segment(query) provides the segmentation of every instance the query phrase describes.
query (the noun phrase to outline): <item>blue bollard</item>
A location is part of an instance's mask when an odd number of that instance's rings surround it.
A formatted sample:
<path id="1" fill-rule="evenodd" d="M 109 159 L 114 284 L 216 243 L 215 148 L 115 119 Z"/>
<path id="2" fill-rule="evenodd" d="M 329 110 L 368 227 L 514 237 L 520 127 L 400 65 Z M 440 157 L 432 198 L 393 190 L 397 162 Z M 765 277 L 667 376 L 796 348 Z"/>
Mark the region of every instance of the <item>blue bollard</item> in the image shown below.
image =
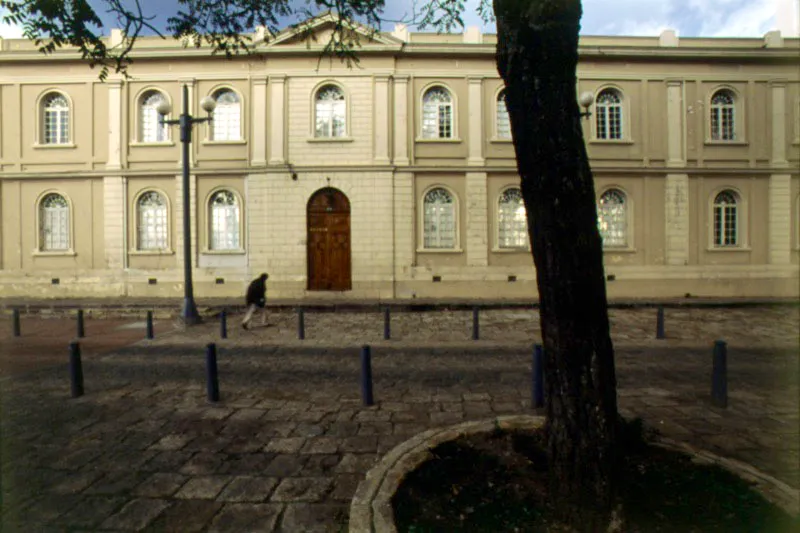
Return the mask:
<path id="1" fill-rule="evenodd" d="M 391 336 L 390 310 L 389 306 L 384 309 L 384 334 L 383 336 L 384 340 L 389 340 Z"/>
<path id="2" fill-rule="evenodd" d="M 84 322 L 84 317 L 83 310 L 79 309 L 77 313 L 77 337 L 82 339 L 85 335 Z"/>
<path id="3" fill-rule="evenodd" d="M 225 309 L 223 309 L 220 315 L 220 336 L 223 340 L 227 338 L 227 314 Z"/>
<path id="4" fill-rule="evenodd" d="M 371 363 L 371 350 L 369 345 L 363 345 L 361 352 L 361 383 L 362 401 L 365 406 L 370 406 L 374 404 L 373 395 Z"/>
<path id="5" fill-rule="evenodd" d="M 661 306 L 659 306 L 657 312 L 657 324 L 656 339 L 665 339 L 664 318 L 664 308 Z"/>
<path id="6" fill-rule="evenodd" d="M 146 339 L 154 339 L 153 316 L 153 311 L 147 311 L 146 328 Z"/>
<path id="7" fill-rule="evenodd" d="M 71 396 L 74 398 L 84 395 L 83 376 L 81 358 L 80 346 L 78 342 L 73 342 L 69 344 L 69 367 L 71 391 Z"/>
<path id="8" fill-rule="evenodd" d="M 479 308 L 474 306 L 473 311 L 473 321 L 472 336 L 472 340 L 479 340 Z"/>
<path id="9" fill-rule="evenodd" d="M 217 358 L 216 345 L 213 343 L 209 343 L 206 348 L 206 366 L 207 388 L 207 397 L 210 402 L 219 402 L 219 388 L 217 362 Z"/>
<path id="10" fill-rule="evenodd" d="M 543 360 L 543 348 L 541 344 L 535 344 L 534 347 L 532 369 L 532 408 L 540 408 L 544 406 L 544 383 Z"/>
<path id="11" fill-rule="evenodd" d="M 727 396 L 727 346 L 725 342 L 721 340 L 717 340 L 714 344 L 713 353 L 712 388 L 711 394 L 712 398 L 712 404 L 717 407 L 727 408 L 728 399 Z"/>
<path id="12" fill-rule="evenodd" d="M 15 308 L 12 313 L 13 329 L 13 337 L 20 337 L 21 335 L 20 316 L 19 309 Z"/>
<path id="13" fill-rule="evenodd" d="M 304 316 L 304 312 L 303 308 L 298 308 L 298 340 L 305 340 L 305 329 Z"/>

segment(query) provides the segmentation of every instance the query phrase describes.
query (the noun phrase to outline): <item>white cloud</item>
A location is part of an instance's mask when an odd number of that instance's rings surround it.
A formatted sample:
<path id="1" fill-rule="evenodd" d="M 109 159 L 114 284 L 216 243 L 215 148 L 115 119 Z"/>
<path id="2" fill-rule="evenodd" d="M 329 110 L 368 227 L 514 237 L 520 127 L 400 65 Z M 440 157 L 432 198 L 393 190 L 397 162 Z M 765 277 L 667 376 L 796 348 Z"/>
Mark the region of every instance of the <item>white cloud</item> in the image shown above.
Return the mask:
<path id="1" fill-rule="evenodd" d="M 3 22 L 3 18 L 8 12 L 0 8 L 0 38 L 5 38 L 9 39 L 14 38 L 21 38 L 23 33 L 23 29 L 21 27 Z"/>

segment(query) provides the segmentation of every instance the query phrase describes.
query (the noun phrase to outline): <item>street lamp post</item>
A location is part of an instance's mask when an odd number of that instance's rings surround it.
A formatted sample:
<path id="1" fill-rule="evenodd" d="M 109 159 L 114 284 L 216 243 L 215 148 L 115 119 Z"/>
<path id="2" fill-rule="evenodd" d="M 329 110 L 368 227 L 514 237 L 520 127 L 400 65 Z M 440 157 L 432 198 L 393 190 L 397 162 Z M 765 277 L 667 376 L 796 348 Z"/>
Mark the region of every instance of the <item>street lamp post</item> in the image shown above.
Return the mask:
<path id="1" fill-rule="evenodd" d="M 185 84 L 182 89 L 182 112 L 179 119 L 167 120 L 163 118 L 171 112 L 170 104 L 164 99 L 157 107 L 161 124 L 179 125 L 180 131 L 180 140 L 182 144 L 183 229 L 184 261 L 184 300 L 181 314 L 181 318 L 185 325 L 194 325 L 201 321 L 194 301 L 192 277 L 190 208 L 189 179 L 190 174 L 189 153 L 191 141 L 192 128 L 194 124 L 212 121 L 212 113 L 216 105 L 214 99 L 208 96 L 202 99 L 200 103 L 202 109 L 209 114 L 204 118 L 194 118 L 189 113 L 189 105 L 188 88 Z"/>
<path id="2" fill-rule="evenodd" d="M 584 108 L 584 112 L 580 113 L 581 117 L 588 119 L 591 115 L 590 107 L 594 101 L 594 96 L 591 92 L 587 91 L 582 93 L 579 97 L 579 104 Z"/>

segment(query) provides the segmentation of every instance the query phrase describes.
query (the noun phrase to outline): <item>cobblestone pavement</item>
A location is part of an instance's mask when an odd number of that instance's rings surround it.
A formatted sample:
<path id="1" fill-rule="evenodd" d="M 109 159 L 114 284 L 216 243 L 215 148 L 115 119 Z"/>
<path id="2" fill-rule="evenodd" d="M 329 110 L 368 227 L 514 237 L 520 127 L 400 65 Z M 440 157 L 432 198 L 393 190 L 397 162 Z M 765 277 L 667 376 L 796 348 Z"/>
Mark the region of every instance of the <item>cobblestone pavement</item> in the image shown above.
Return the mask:
<path id="1" fill-rule="evenodd" d="M 396 314 L 392 318 L 392 340 L 382 341 L 383 316 L 378 313 L 306 313 L 306 341 L 297 340 L 296 317 L 289 312 L 272 312 L 269 326 L 242 331 L 235 316 L 229 320 L 230 339 L 219 340 L 219 324 L 211 321 L 186 331 L 157 331 L 157 338 L 84 361 L 86 396 L 71 400 L 65 365 L 50 367 L 0 380 L 2 532 L 61 531 L 282 531 L 345 531 L 350 498 L 365 472 L 391 447 L 430 427 L 505 414 L 530 412 L 530 356 L 532 343 L 539 339 L 536 310 L 498 310 L 481 313 L 481 341 L 471 341 L 472 314 L 464 311 Z M 797 307 L 733 309 L 677 309 L 666 312 L 666 340 L 654 340 L 655 309 L 612 310 L 621 411 L 627 416 L 640 416 L 667 436 L 750 463 L 793 486 L 800 487 L 800 408 Z M 710 408 L 711 342 L 719 337 L 729 342 L 729 408 Z M 359 345 L 372 343 L 375 406 L 362 407 L 359 394 Z M 221 402 L 206 402 L 204 344 L 218 342 Z"/>

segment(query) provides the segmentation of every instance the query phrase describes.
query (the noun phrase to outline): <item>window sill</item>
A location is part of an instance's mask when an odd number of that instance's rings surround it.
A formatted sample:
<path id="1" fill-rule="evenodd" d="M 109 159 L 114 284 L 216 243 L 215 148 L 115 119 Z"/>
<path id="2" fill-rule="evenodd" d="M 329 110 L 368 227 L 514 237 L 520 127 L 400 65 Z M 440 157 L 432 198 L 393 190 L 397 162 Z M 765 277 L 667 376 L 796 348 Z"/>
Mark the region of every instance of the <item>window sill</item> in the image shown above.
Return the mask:
<path id="1" fill-rule="evenodd" d="M 638 249 L 631 247 L 603 247 L 603 254 L 617 254 L 636 253 Z"/>
<path id="2" fill-rule="evenodd" d="M 133 141 L 128 144 L 132 147 L 171 147 L 175 146 L 175 143 L 171 141 L 153 142 L 145 142 Z"/>
<path id="3" fill-rule="evenodd" d="M 307 143 L 336 143 L 340 142 L 343 143 L 352 142 L 355 140 L 351 137 L 347 136 L 341 137 L 311 137 L 307 139 Z"/>
<path id="4" fill-rule="evenodd" d="M 717 247 L 713 246 L 707 248 L 706 251 L 709 252 L 723 252 L 721 253 L 730 252 L 749 252 L 753 250 L 748 246 L 736 246 L 721 246 Z"/>
<path id="5" fill-rule="evenodd" d="M 221 250 L 216 250 L 206 249 L 202 251 L 202 254 L 207 255 L 219 255 L 223 256 L 232 255 L 245 255 L 246 251 L 243 249 Z"/>
<path id="6" fill-rule="evenodd" d="M 503 248 L 497 247 L 493 247 L 491 250 L 492 253 L 508 254 L 521 253 L 526 253 L 526 254 L 530 253 L 530 247 L 509 247 Z"/>
<path id="7" fill-rule="evenodd" d="M 459 248 L 419 248 L 415 251 L 418 253 L 448 254 L 458 254 L 463 253 L 463 249 Z"/>
<path id="8" fill-rule="evenodd" d="M 54 250 L 50 251 L 40 250 L 34 250 L 32 254 L 33 257 L 48 257 L 71 256 L 76 256 L 77 254 L 72 248 L 67 250 Z"/>
<path id="9" fill-rule="evenodd" d="M 167 249 L 163 250 L 129 250 L 129 255 L 138 256 L 159 256 L 174 255 L 175 252 L 172 250 Z"/>
<path id="10" fill-rule="evenodd" d="M 236 140 L 203 140 L 201 145 L 246 145 L 247 141 L 243 139 Z"/>
<path id="11" fill-rule="evenodd" d="M 61 143 L 43 144 L 37 143 L 33 145 L 33 149 L 73 149 L 77 146 L 73 143 Z"/>
<path id="12" fill-rule="evenodd" d="M 420 143 L 460 143 L 463 141 L 459 138 L 423 138 L 419 137 L 415 139 L 415 142 Z"/>
<path id="13" fill-rule="evenodd" d="M 491 143 L 496 143 L 509 144 L 513 143 L 513 139 L 511 138 L 507 138 L 493 137 L 489 139 L 490 144 Z"/>
<path id="14" fill-rule="evenodd" d="M 732 140 L 728 141 L 724 140 L 716 140 L 706 139 L 704 142 L 705 145 L 710 146 L 747 146 L 749 142 L 741 140 Z"/>
<path id="15" fill-rule="evenodd" d="M 630 139 L 608 139 L 594 138 L 590 140 L 590 144 L 609 145 L 633 145 L 634 141 Z"/>

